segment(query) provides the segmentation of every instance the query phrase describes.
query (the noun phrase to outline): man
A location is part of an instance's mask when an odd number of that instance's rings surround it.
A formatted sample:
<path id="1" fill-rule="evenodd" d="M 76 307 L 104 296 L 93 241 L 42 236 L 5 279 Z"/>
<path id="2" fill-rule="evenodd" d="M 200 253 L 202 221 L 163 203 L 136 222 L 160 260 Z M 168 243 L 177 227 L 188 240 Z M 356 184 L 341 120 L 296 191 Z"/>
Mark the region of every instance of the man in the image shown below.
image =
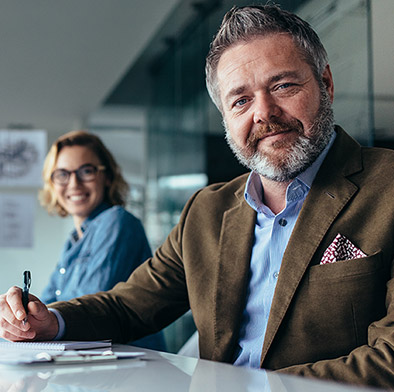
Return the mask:
<path id="1" fill-rule="evenodd" d="M 113 290 L 51 305 L 66 324 L 59 327 L 57 317 L 32 295 L 26 326 L 21 322 L 26 315 L 21 304 L 21 290 L 14 287 L 0 299 L 0 336 L 10 340 L 33 339 L 52 339 L 57 335 L 64 339 L 90 339 L 111 338 L 118 342 L 126 342 L 161 329 L 191 308 L 198 331 L 202 358 L 314 377 L 386 387 L 394 387 L 394 310 L 392 270 L 394 227 L 394 185 L 392 179 L 394 152 L 362 147 L 339 127 L 334 128 L 331 104 L 333 97 L 333 81 L 324 48 L 310 26 L 297 17 L 274 6 L 256 6 L 232 9 L 225 17 L 207 58 L 207 86 L 212 98 L 222 113 L 228 142 L 238 158 L 252 170 L 250 175 L 241 176 L 228 183 L 212 185 L 195 194 L 186 205 L 179 222 L 155 256 L 134 272 L 127 282 L 117 285 Z"/>

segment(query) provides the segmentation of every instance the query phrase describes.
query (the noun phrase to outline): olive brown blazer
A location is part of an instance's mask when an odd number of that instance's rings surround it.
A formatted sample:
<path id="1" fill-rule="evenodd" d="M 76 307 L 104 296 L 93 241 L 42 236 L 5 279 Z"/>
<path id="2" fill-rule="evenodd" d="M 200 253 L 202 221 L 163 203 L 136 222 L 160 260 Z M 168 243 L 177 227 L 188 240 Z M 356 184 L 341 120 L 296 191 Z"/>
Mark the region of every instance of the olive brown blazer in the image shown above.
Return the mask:
<path id="1" fill-rule="evenodd" d="M 284 255 L 272 304 L 261 356 L 261 367 L 296 374 L 394 388 L 394 282 L 392 278 L 392 263 L 394 252 L 394 151 L 362 147 L 341 129 L 336 127 L 337 137 L 318 173 L 303 206 Z M 199 334 L 201 358 L 232 363 L 236 351 L 241 318 L 245 303 L 256 213 L 246 202 L 243 195 L 247 174 L 230 182 L 212 185 L 196 193 L 186 204 L 179 222 L 156 253 L 132 274 L 127 282 L 118 284 L 113 290 L 53 304 L 63 315 L 66 325 L 65 339 L 92 339 L 111 338 L 116 342 L 127 342 L 167 326 L 190 308 Z M 339 232 L 368 256 L 319 266 L 322 255 Z"/>

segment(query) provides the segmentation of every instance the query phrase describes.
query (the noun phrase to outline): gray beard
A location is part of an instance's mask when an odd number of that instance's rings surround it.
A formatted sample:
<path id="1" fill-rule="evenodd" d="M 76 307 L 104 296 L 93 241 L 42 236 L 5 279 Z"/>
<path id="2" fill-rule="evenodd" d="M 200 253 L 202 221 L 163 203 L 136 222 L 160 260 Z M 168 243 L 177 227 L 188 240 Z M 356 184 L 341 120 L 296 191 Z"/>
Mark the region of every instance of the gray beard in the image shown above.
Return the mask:
<path id="1" fill-rule="evenodd" d="M 311 135 L 307 137 L 301 133 L 295 142 L 287 148 L 286 155 L 282 156 L 280 160 L 275 161 L 270 157 L 258 151 L 251 152 L 246 148 L 240 148 L 232 138 L 228 130 L 227 124 L 224 122 L 226 134 L 226 140 L 239 162 L 251 170 L 268 179 L 278 182 L 287 182 L 292 180 L 299 174 L 308 168 L 316 159 L 328 144 L 334 131 L 334 118 L 329 95 L 323 86 L 320 90 L 321 97 L 319 109 L 310 131 Z"/>

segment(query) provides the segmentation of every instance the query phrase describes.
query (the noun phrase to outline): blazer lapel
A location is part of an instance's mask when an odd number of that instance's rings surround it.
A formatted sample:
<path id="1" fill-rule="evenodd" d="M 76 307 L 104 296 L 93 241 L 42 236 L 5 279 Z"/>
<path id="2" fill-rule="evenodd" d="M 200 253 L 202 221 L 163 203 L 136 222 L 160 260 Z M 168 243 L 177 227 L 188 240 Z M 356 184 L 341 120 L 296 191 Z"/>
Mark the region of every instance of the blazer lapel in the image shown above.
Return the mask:
<path id="1" fill-rule="evenodd" d="M 238 333 L 244 305 L 244 300 L 247 287 L 250 262 L 250 257 L 254 239 L 254 230 L 256 215 L 255 211 L 245 202 L 243 194 L 244 188 L 238 190 L 235 194 L 239 202 L 236 206 L 228 210 L 224 215 L 221 230 L 217 276 L 217 282 L 215 312 L 215 343 L 213 359 L 221 361 L 231 361 Z"/>
<path id="2" fill-rule="evenodd" d="M 293 298 L 298 286 L 318 247 L 334 220 L 358 189 L 346 176 L 357 171 L 361 170 L 360 146 L 342 131 L 339 129 L 335 143 L 323 163 L 317 175 L 298 218 L 284 255 L 272 304 L 262 351 L 261 362 L 262 367 L 267 353 Z"/>

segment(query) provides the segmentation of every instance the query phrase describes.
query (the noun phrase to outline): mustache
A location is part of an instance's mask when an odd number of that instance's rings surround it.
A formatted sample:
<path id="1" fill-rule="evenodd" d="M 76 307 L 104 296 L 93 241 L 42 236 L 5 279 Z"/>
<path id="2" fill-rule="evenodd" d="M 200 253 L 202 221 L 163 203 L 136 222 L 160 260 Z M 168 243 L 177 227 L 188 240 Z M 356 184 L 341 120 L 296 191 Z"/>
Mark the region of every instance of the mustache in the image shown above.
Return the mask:
<path id="1" fill-rule="evenodd" d="M 249 135 L 246 142 L 247 148 L 252 148 L 256 146 L 259 141 L 267 136 L 289 131 L 295 131 L 299 134 L 304 134 L 304 128 L 301 122 L 296 119 L 292 119 L 294 120 L 286 121 L 276 120 L 259 124 Z"/>

